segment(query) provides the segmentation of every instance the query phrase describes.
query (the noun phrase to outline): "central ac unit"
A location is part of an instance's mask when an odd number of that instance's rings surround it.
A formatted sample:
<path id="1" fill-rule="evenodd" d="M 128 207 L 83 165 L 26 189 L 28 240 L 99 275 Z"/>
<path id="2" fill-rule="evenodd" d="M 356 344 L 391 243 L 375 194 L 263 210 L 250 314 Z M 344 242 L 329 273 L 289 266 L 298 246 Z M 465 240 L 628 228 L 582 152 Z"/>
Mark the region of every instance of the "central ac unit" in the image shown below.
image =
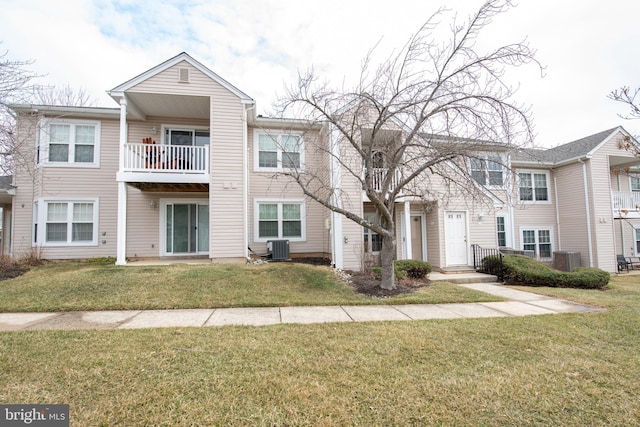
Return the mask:
<path id="1" fill-rule="evenodd" d="M 267 242 L 268 253 L 271 260 L 278 261 L 290 261 L 289 240 L 271 240 Z"/>

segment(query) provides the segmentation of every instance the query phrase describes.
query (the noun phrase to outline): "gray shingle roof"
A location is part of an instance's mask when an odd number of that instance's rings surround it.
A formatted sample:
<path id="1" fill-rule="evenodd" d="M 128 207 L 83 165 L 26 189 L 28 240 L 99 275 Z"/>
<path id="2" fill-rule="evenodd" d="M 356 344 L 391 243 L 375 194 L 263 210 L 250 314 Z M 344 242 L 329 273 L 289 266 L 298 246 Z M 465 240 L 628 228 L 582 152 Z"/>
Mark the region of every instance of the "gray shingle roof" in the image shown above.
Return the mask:
<path id="1" fill-rule="evenodd" d="M 620 128 L 616 127 L 580 139 L 549 149 L 544 150 L 538 149 L 527 149 L 519 151 L 513 155 L 513 161 L 537 161 L 547 163 L 558 163 L 566 160 L 573 159 L 586 155 L 594 149 L 615 131 Z"/>

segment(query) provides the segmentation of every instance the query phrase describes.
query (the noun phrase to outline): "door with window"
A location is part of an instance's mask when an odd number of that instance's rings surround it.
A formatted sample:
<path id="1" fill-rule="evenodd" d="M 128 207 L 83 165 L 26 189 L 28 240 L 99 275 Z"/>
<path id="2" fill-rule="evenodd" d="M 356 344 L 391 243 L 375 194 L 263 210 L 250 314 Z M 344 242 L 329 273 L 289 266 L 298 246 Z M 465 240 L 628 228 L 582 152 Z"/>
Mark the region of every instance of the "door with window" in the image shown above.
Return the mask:
<path id="1" fill-rule="evenodd" d="M 453 211 L 449 212 L 445 212 L 445 224 L 446 256 L 448 266 L 457 265 L 468 265 L 467 231 L 466 214 L 464 211 Z"/>
<path id="2" fill-rule="evenodd" d="M 188 129 L 166 128 L 164 139 L 166 146 L 165 154 L 166 158 L 165 161 L 169 169 L 186 170 L 205 170 L 205 161 L 209 160 L 205 157 L 206 149 L 197 147 L 205 147 L 209 146 L 210 140 L 210 134 L 209 130 L 203 129 Z"/>
<path id="3" fill-rule="evenodd" d="M 165 237 L 165 252 L 170 255 L 183 254 L 206 254 L 209 250 L 209 206 L 205 204 L 189 203 L 167 203 L 165 207 Z"/>

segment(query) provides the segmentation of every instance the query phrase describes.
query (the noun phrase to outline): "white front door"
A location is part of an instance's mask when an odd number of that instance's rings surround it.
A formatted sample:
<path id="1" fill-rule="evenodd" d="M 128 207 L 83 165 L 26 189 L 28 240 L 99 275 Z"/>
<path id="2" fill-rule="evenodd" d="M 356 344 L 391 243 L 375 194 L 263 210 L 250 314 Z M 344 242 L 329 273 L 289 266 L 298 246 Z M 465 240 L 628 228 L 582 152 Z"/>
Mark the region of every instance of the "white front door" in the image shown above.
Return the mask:
<path id="1" fill-rule="evenodd" d="M 466 213 L 462 211 L 445 212 L 445 231 L 446 253 L 447 266 L 458 265 L 468 265 L 467 231 L 466 218 Z"/>

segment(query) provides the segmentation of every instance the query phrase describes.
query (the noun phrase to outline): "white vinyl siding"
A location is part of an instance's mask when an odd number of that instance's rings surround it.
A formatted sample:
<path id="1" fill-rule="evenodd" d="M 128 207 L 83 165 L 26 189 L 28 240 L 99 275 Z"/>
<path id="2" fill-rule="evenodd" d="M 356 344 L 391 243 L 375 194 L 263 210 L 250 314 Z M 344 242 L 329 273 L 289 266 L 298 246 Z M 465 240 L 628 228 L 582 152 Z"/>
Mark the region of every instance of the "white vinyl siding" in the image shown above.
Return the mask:
<path id="1" fill-rule="evenodd" d="M 47 166 L 97 167 L 99 163 L 100 121 L 68 120 L 43 120 L 40 139 L 40 146 L 38 150 L 37 162 L 41 162 Z"/>
<path id="2" fill-rule="evenodd" d="M 258 171 L 284 171 L 288 170 L 301 169 L 304 163 L 303 142 L 302 135 L 289 133 L 261 132 L 255 132 L 254 151 L 254 168 Z"/>
<path id="3" fill-rule="evenodd" d="M 254 219 L 255 217 L 255 233 L 254 240 L 258 242 L 265 242 L 272 239 L 287 239 L 291 241 L 303 241 L 306 239 L 305 208 L 304 202 L 300 200 L 281 200 L 259 199 L 255 201 Z"/>
<path id="4" fill-rule="evenodd" d="M 534 202 L 550 203 L 549 188 L 549 183 L 550 181 L 548 172 L 544 171 L 517 171 L 519 192 L 518 199 L 520 203 L 536 203 Z"/>
<path id="5" fill-rule="evenodd" d="M 34 224 L 35 244 L 45 246 L 90 246 L 97 245 L 98 233 L 98 199 L 69 200 L 59 199 L 40 199 L 38 203 L 34 204 Z"/>

